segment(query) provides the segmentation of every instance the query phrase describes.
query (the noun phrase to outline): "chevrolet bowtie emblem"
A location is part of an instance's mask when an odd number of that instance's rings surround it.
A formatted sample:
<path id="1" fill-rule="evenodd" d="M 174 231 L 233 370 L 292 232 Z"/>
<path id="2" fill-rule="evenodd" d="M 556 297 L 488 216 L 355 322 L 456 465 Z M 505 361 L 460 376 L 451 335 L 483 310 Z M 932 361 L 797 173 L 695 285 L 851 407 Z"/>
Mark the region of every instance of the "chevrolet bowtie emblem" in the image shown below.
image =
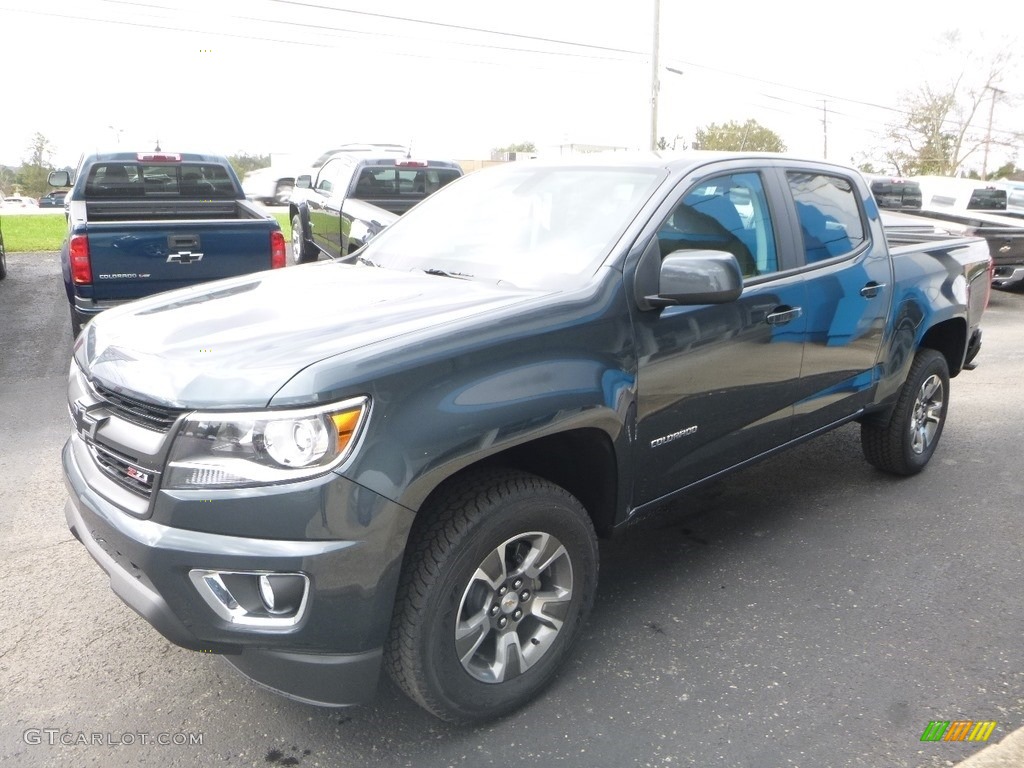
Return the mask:
<path id="1" fill-rule="evenodd" d="M 72 409 L 74 423 L 77 431 L 91 440 L 95 441 L 97 429 L 109 420 L 109 416 L 92 416 L 89 410 L 102 407 L 103 403 L 98 403 L 91 406 L 86 406 L 81 403 L 76 401 Z"/>
<path id="2" fill-rule="evenodd" d="M 168 263 L 172 262 L 186 264 L 201 261 L 204 254 L 200 252 L 182 251 L 180 252 L 170 254 L 167 258 Z"/>

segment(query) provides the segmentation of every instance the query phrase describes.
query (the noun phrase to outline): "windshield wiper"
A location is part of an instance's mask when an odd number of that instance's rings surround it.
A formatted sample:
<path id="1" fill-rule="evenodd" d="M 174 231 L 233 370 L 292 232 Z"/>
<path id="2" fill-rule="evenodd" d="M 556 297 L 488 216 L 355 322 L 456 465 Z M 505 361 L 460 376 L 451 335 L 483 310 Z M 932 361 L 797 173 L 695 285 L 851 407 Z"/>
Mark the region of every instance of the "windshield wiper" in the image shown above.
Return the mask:
<path id="1" fill-rule="evenodd" d="M 380 267 L 380 265 L 373 261 L 361 256 L 356 258 L 357 262 L 371 267 Z"/>
<path id="2" fill-rule="evenodd" d="M 475 279 L 474 275 L 466 273 L 445 270 L 434 268 L 423 269 L 424 274 L 440 276 L 458 279 Z"/>

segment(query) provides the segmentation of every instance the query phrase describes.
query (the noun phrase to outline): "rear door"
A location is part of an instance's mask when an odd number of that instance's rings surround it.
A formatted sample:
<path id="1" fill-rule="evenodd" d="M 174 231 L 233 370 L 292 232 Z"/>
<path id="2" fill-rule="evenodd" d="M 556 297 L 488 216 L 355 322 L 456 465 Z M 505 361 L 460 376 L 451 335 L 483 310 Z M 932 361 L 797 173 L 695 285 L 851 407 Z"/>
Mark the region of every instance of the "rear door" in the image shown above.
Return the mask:
<path id="1" fill-rule="evenodd" d="M 808 293 L 805 308 L 805 340 L 799 387 L 802 395 L 795 408 L 794 435 L 798 437 L 856 413 L 871 400 L 878 379 L 881 344 L 892 299 L 892 265 L 885 242 L 875 242 L 873 232 L 881 233 L 876 206 L 861 194 L 855 180 L 838 169 L 827 173 L 809 166 L 782 169 L 782 183 L 788 194 L 789 212 L 800 239 L 798 252 Z"/>

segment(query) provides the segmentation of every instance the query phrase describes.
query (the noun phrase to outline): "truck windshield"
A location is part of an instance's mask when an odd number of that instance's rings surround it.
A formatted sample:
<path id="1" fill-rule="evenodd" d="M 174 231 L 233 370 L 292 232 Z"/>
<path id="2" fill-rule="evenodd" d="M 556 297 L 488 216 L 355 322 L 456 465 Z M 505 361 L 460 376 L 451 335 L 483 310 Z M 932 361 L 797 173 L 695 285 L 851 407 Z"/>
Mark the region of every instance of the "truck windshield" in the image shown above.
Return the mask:
<path id="1" fill-rule="evenodd" d="M 374 239 L 359 253 L 363 260 L 388 269 L 413 270 L 506 283 L 525 288 L 557 288 L 594 273 L 660 181 L 664 172 L 655 168 L 615 167 L 545 167 L 526 162 L 471 174 L 431 196 Z"/>

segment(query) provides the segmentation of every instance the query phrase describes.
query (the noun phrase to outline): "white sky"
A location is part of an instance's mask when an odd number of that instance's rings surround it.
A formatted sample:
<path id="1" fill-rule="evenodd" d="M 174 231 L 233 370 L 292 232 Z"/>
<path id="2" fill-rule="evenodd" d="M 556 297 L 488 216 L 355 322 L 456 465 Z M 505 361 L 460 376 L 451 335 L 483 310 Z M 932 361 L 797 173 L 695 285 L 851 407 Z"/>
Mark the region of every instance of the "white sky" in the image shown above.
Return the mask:
<path id="1" fill-rule="evenodd" d="M 74 164 L 81 153 L 99 148 L 151 149 L 158 137 L 165 151 L 291 153 L 311 158 L 334 145 L 351 141 L 412 143 L 416 153 L 465 159 L 487 157 L 491 147 L 532 140 L 543 152 L 569 142 L 646 148 L 649 135 L 653 0 L 519 0 L 515 4 L 441 0 L 53 0 L 31 5 L 25 0 L 0 0 L 0 100 L 0 163 L 18 165 L 37 130 L 56 146 L 55 164 Z M 791 153 L 820 158 L 823 152 L 822 99 L 827 100 L 829 159 L 860 162 L 879 143 L 878 134 L 896 115 L 895 108 L 901 94 L 928 81 L 939 87 L 964 66 L 965 55 L 940 44 L 940 34 L 958 25 L 966 50 L 979 57 L 1014 44 L 1005 35 L 1012 5 L 975 14 L 964 0 L 862 0 L 856 3 L 744 0 L 716 3 L 661 0 L 661 62 L 684 73 L 661 72 L 659 135 L 689 143 L 699 125 L 753 117 L 782 136 Z M 993 125 L 998 139 L 1024 127 L 1022 107 L 999 103 Z M 1003 83 L 1009 97 L 1024 95 L 1023 63 Z M 993 147 L 989 170 L 1010 157 L 1009 150 Z"/>

